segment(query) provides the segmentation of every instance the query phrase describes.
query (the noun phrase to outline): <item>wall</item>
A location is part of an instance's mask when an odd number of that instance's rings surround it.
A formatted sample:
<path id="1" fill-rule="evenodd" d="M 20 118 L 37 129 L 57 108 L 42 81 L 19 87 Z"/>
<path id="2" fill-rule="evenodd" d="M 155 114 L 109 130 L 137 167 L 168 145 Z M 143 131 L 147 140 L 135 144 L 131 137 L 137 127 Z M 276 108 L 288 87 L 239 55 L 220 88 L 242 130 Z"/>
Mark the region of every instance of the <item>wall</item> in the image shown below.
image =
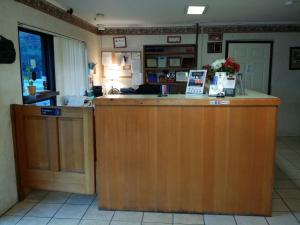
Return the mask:
<path id="1" fill-rule="evenodd" d="M 11 132 L 10 113 L 10 104 L 21 103 L 21 88 L 20 67 L 18 47 L 18 21 L 31 25 L 69 36 L 85 41 L 87 44 L 89 52 L 89 61 L 96 62 L 99 66 L 99 37 L 96 35 L 69 24 L 11 0 L 0 0 L 0 35 L 12 40 L 14 42 L 17 53 L 17 59 L 15 63 L 7 65 L 0 64 L 0 132 L 0 211 L 0 215 L 13 205 L 17 200 L 16 183 L 14 162 L 13 149 L 13 144 Z M 96 74 L 96 83 L 100 83 L 98 77 Z"/>
<path id="2" fill-rule="evenodd" d="M 220 54 L 207 54 L 207 46 L 208 36 L 207 34 L 199 35 L 198 58 L 198 65 L 204 65 L 212 62 L 217 59 L 224 58 L 225 56 L 225 46 L 226 40 L 274 40 L 272 75 L 272 87 L 271 85 L 272 95 L 280 97 L 283 102 L 279 108 L 278 131 L 278 136 L 300 136 L 300 119 L 298 116 L 300 113 L 300 92 L 298 92 L 300 81 L 300 70 L 288 70 L 289 58 L 289 47 L 296 46 L 300 46 L 300 33 L 233 33 L 223 34 L 223 52 Z M 166 44 L 166 39 L 167 35 L 140 35 L 136 36 L 127 36 L 127 48 L 124 50 L 138 51 L 142 51 L 143 45 L 152 44 Z M 112 36 L 101 36 L 102 50 L 114 50 Z M 182 43 L 195 43 L 195 35 L 182 35 Z M 130 86 L 131 80 L 129 79 L 123 79 L 120 86 Z M 103 80 L 101 81 L 104 83 L 107 81 Z"/>
<path id="3" fill-rule="evenodd" d="M 166 44 L 167 44 L 167 35 L 129 35 L 131 36 L 127 36 L 127 48 L 125 49 L 114 49 L 113 46 L 113 36 L 101 36 L 101 44 L 102 46 L 101 51 L 138 51 L 143 52 L 143 46 L 145 45 Z M 182 44 L 194 44 L 196 39 L 195 35 L 181 35 L 181 38 Z M 131 79 L 125 78 L 121 79 L 120 78 L 120 83 L 115 86 L 117 87 L 126 87 L 131 86 Z M 107 84 L 108 82 L 106 79 L 102 78 L 102 83 Z M 105 88 L 109 88 L 111 87 L 107 87 Z"/>

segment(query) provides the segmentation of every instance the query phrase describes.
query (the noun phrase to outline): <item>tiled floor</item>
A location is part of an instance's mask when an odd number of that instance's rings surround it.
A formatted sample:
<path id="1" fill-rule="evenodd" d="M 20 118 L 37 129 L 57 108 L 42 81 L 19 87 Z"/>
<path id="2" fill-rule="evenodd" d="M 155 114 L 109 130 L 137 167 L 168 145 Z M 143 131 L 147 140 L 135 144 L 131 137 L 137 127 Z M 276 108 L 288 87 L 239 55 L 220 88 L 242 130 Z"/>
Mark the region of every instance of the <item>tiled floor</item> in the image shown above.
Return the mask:
<path id="1" fill-rule="evenodd" d="M 140 212 L 108 211 L 98 210 L 96 196 L 86 196 L 82 195 L 58 192 L 33 191 L 23 202 L 17 204 L 3 216 L 0 219 L 0 225 L 10 225 L 14 224 L 23 225 L 101 225 L 168 225 L 172 224 L 177 225 L 183 224 L 192 225 L 285 225 L 300 225 L 300 189 L 292 182 L 298 179 L 291 180 L 285 173 L 277 167 L 276 169 L 275 184 L 273 195 L 273 217 L 267 217 L 245 216 L 221 215 L 193 214 L 162 213 Z M 300 138 L 280 138 L 278 141 L 278 149 L 279 157 L 289 157 L 290 153 L 292 161 L 287 161 L 299 172 L 299 181 L 300 179 Z M 299 165 L 298 158 L 289 151 L 298 153 L 299 149 Z M 284 154 L 288 151 L 288 155 Z"/>
<path id="2" fill-rule="evenodd" d="M 300 137 L 279 137 L 277 140 L 277 146 L 276 163 L 280 169 L 281 169 L 286 173 L 288 177 L 292 179 L 295 184 L 299 187 L 300 187 Z"/>

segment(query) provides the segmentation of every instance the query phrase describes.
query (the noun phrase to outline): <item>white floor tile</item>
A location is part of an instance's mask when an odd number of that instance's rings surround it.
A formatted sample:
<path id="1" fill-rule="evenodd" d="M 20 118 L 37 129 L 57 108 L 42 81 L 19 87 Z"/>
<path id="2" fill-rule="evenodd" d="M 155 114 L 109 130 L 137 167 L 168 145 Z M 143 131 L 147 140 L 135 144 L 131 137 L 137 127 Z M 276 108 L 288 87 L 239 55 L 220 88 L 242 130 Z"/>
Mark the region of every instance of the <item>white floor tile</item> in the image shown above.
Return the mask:
<path id="1" fill-rule="evenodd" d="M 80 221 L 79 219 L 57 219 L 55 218 L 51 220 L 47 225 L 78 225 Z"/>
<path id="2" fill-rule="evenodd" d="M 85 213 L 88 207 L 88 205 L 71 205 L 65 204 L 56 214 L 54 217 L 57 218 L 64 218 L 77 219 L 81 219 L 82 217 Z"/>
<path id="3" fill-rule="evenodd" d="M 6 215 L 23 216 L 32 208 L 33 208 L 34 205 L 36 205 L 36 203 L 30 202 L 23 202 L 25 201 L 18 203 L 11 209 L 6 213 Z"/>
<path id="4" fill-rule="evenodd" d="M 204 215 L 204 220 L 206 225 L 236 225 L 235 221 L 233 216 L 227 215 Z"/>
<path id="5" fill-rule="evenodd" d="M 285 199 L 286 203 L 291 210 L 295 212 L 300 212 L 300 199 Z"/>
<path id="6" fill-rule="evenodd" d="M 115 220 L 119 221 L 132 222 L 136 222 L 141 223 L 143 215 L 143 213 L 141 212 L 137 212 L 121 211 L 116 211 L 112 219 Z"/>
<path id="7" fill-rule="evenodd" d="M 276 199 L 280 198 L 280 197 L 276 190 L 273 190 L 272 197 L 272 199 Z"/>
<path id="8" fill-rule="evenodd" d="M 65 203 L 68 198 L 69 198 L 70 194 L 71 193 L 59 192 L 49 192 L 41 202 L 44 203 Z"/>
<path id="9" fill-rule="evenodd" d="M 108 221 L 91 220 L 81 220 L 81 221 L 79 225 L 109 225 L 110 222 Z"/>
<path id="10" fill-rule="evenodd" d="M 278 193 L 282 198 L 286 199 L 288 198 L 295 199 L 300 199 L 300 190 L 298 189 L 280 189 L 279 191 L 278 189 Z"/>
<path id="11" fill-rule="evenodd" d="M 251 216 L 235 216 L 236 221 L 238 225 L 268 225 L 267 221 L 266 221 L 265 217 Z"/>
<path id="12" fill-rule="evenodd" d="M 299 225 L 299 224 L 294 216 L 290 213 L 286 212 L 287 213 L 273 213 L 272 217 L 267 217 L 268 223 L 271 225 Z"/>
<path id="13" fill-rule="evenodd" d="M 132 222 L 118 221 L 111 221 L 110 225 L 140 225 L 141 223 L 136 222 Z"/>
<path id="14" fill-rule="evenodd" d="M 169 225 L 171 224 L 161 223 L 153 223 L 147 222 L 143 222 L 142 225 Z M 174 222 L 174 225 L 178 225 L 180 224 L 175 224 Z"/>
<path id="15" fill-rule="evenodd" d="M 275 183 L 275 189 L 293 189 L 297 188 L 295 184 L 292 181 L 288 180 L 276 180 Z"/>
<path id="16" fill-rule="evenodd" d="M 19 225 L 45 225 L 49 222 L 50 218 L 45 218 L 29 217 L 24 217 L 16 224 Z"/>
<path id="17" fill-rule="evenodd" d="M 146 212 L 144 213 L 143 222 L 160 223 L 164 223 L 168 224 L 172 223 L 173 220 L 172 215 L 171 213 L 156 213 Z"/>
<path id="18" fill-rule="evenodd" d="M 281 199 L 273 199 L 272 202 L 272 211 L 275 212 L 288 212 L 289 210 L 285 204 Z"/>
<path id="19" fill-rule="evenodd" d="M 191 224 L 195 225 L 200 224 L 204 224 L 204 220 L 203 215 L 195 214 L 173 214 L 174 218 L 174 224 Z"/>
<path id="20" fill-rule="evenodd" d="M 29 216 L 38 217 L 53 217 L 56 212 L 62 207 L 62 204 L 51 204 L 39 203 L 30 210 L 27 215 Z"/>
<path id="21" fill-rule="evenodd" d="M 88 195 L 76 194 L 72 194 L 68 200 L 67 199 L 67 204 L 88 204 L 88 205 L 92 203 L 95 198 L 95 196 L 93 195 Z"/>
<path id="22" fill-rule="evenodd" d="M 38 190 L 34 190 L 30 192 L 27 196 L 25 200 L 26 201 L 38 202 L 42 200 L 48 193 L 47 191 Z"/>
<path id="23" fill-rule="evenodd" d="M 4 216 L 0 218 L 0 225 L 14 225 L 20 220 L 21 220 L 22 217 L 20 216 Z"/>
<path id="24" fill-rule="evenodd" d="M 99 210 L 97 205 L 91 205 L 88 209 L 83 218 L 84 219 L 93 219 L 101 221 L 110 221 L 112 218 L 114 214 L 114 211 Z"/>

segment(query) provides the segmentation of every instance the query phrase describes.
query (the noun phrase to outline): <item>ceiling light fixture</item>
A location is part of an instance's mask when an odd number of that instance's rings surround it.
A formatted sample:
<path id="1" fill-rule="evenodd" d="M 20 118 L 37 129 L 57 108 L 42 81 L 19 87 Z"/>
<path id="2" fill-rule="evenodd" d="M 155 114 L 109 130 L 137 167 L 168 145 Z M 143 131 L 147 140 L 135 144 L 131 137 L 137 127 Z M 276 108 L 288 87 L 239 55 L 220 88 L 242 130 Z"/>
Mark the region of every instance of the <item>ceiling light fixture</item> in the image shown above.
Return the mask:
<path id="1" fill-rule="evenodd" d="M 287 2 L 286 0 L 284 4 L 287 6 L 292 5 L 295 3 L 293 0 L 292 0 L 287 0 Z"/>
<path id="2" fill-rule="evenodd" d="M 206 8 L 206 6 L 188 6 L 187 10 L 187 14 L 192 15 L 200 15 L 204 13 Z"/>

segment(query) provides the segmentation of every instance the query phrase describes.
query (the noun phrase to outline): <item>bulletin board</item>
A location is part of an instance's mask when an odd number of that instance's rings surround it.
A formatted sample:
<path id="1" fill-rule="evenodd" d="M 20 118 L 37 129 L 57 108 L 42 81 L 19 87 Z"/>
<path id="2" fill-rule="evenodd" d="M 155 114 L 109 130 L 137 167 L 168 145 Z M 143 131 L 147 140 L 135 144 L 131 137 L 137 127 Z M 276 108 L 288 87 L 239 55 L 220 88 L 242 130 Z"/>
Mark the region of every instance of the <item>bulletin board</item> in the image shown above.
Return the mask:
<path id="1" fill-rule="evenodd" d="M 142 62 L 141 57 L 141 52 L 135 51 L 118 52 L 102 51 L 102 71 L 103 77 L 108 78 L 109 78 L 111 73 L 115 73 L 118 77 L 123 78 L 131 78 L 134 76 L 132 75 L 140 74 L 142 73 L 141 62 Z"/>

